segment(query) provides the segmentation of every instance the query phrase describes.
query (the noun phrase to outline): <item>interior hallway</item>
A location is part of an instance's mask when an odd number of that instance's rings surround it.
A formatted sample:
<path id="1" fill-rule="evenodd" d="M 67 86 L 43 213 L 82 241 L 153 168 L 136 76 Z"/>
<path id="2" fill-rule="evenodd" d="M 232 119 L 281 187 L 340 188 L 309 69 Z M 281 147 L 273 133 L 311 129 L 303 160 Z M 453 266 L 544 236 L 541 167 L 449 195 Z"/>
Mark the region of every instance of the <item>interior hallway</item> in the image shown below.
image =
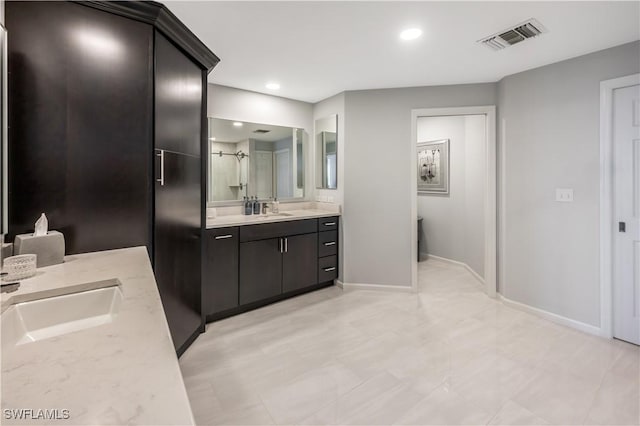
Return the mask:
<path id="1" fill-rule="evenodd" d="M 419 263 L 419 294 L 407 294 L 367 291 L 344 292 L 335 286 L 208 325 L 205 332 L 179 360 L 197 424 L 504 424 L 640 424 L 640 349 L 632 345 L 591 336 L 513 309 L 485 296 L 479 283 L 462 267 L 434 260 Z"/>

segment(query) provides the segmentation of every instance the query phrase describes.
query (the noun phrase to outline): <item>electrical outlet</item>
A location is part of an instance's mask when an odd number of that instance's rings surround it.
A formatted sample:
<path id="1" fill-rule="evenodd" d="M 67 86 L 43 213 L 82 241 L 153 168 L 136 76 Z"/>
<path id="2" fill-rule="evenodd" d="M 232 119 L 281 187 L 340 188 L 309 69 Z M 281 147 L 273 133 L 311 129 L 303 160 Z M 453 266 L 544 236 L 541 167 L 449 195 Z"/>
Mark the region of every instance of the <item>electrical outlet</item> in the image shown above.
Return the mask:
<path id="1" fill-rule="evenodd" d="M 556 188 L 556 201 L 561 202 L 573 202 L 573 189 L 571 188 Z"/>

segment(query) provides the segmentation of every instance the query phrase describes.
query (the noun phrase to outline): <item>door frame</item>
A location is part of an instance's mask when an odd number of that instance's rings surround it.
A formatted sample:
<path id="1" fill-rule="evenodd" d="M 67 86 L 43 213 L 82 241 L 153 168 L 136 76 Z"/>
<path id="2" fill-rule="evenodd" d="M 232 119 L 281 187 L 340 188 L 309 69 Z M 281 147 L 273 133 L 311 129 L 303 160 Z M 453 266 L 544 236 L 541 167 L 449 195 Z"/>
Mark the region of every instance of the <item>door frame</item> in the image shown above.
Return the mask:
<path id="1" fill-rule="evenodd" d="M 601 314 L 600 322 L 601 336 L 609 338 L 613 338 L 613 221 L 613 127 L 613 90 L 639 84 L 640 84 L 640 73 L 600 82 L 600 307 Z"/>
<path id="2" fill-rule="evenodd" d="M 468 115 L 486 115 L 485 160 L 485 192 L 484 203 L 485 223 L 484 278 L 486 294 L 490 297 L 495 298 L 497 293 L 497 192 L 496 125 L 496 108 L 494 104 L 485 106 L 472 106 L 460 107 L 412 109 L 412 134 L 410 156 L 411 184 L 410 188 L 412 192 L 411 201 L 411 249 L 412 269 L 411 273 L 412 289 L 416 292 L 418 288 L 417 233 L 417 168 L 415 164 L 415 157 L 417 138 L 417 118 L 422 117 L 453 116 Z"/>

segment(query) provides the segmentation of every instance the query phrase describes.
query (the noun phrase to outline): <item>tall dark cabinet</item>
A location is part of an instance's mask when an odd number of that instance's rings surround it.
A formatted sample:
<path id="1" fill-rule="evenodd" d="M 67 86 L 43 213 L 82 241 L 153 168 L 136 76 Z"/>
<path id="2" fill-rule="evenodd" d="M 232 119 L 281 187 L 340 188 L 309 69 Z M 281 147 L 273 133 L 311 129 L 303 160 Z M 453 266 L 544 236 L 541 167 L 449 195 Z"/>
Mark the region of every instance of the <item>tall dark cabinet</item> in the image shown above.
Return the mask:
<path id="1" fill-rule="evenodd" d="M 148 249 L 176 350 L 180 355 L 202 329 L 200 274 L 205 204 L 203 164 L 206 150 L 206 76 L 220 60 L 164 6 L 154 2 L 119 2 L 97 1 L 73 2 L 38 2 L 6 1 L 5 21 L 8 32 L 9 180 L 9 236 L 32 231 L 34 222 L 42 211 L 48 214 L 50 227 L 65 233 L 68 254 L 145 245 Z"/>

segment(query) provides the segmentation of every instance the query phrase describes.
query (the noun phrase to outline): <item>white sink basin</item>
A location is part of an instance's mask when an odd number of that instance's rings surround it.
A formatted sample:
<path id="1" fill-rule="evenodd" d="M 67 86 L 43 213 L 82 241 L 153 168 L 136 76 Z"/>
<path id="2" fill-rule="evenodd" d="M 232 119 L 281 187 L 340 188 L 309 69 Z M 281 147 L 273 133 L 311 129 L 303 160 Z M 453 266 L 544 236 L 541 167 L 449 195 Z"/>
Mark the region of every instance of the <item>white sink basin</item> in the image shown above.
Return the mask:
<path id="1" fill-rule="evenodd" d="M 291 213 L 281 212 L 283 213 L 268 213 L 263 217 L 289 217 L 294 215 Z"/>
<path id="2" fill-rule="evenodd" d="M 27 343 L 38 341 L 112 322 L 120 307 L 123 297 L 120 287 L 116 285 L 103 288 L 19 303 L 8 308 L 1 317 L 2 346 L 6 348 Z"/>

